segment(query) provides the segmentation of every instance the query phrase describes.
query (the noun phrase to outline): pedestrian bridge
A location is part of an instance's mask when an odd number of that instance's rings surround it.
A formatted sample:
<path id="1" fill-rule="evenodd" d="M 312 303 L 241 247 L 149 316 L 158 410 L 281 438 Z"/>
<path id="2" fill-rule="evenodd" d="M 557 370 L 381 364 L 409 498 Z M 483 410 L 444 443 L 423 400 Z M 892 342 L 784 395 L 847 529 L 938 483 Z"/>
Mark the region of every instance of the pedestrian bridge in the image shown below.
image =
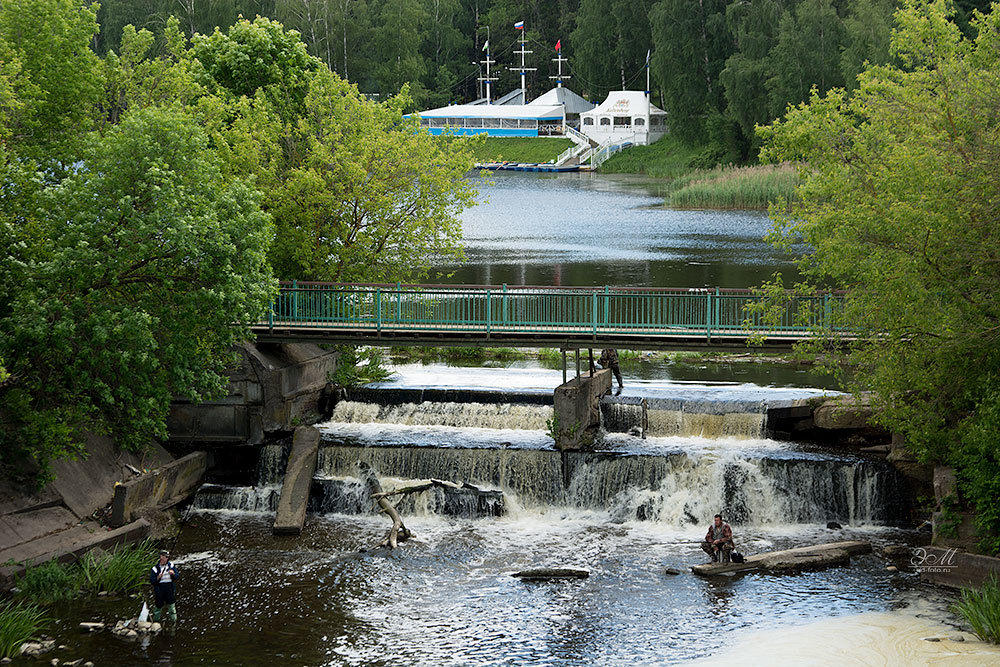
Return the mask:
<path id="1" fill-rule="evenodd" d="M 483 286 L 461 285 L 391 285 L 302 282 L 284 282 L 267 318 L 252 329 L 263 342 L 309 342 L 342 344 L 466 346 L 652 349 L 743 348 L 752 334 L 764 334 L 764 347 L 788 347 L 799 340 L 816 336 L 817 329 L 829 324 L 843 297 L 837 293 L 791 297 L 779 324 L 760 329 L 760 317 L 747 311 L 747 306 L 759 299 L 753 291 L 747 289 Z M 833 330 L 832 337 L 845 340 L 846 332 Z"/>

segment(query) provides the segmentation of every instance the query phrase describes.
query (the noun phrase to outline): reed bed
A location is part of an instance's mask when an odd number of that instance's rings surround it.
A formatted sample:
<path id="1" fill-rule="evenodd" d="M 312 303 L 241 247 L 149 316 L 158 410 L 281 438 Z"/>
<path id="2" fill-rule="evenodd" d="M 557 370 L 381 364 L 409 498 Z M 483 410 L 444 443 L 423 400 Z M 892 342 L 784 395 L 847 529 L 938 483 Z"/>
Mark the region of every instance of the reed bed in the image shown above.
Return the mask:
<path id="1" fill-rule="evenodd" d="M 709 170 L 698 170 L 677 178 L 671 184 L 666 203 L 673 208 L 693 209 L 766 210 L 770 203 L 778 200 L 793 201 L 796 197 L 796 189 L 800 180 L 796 166 L 788 162 L 776 165 L 761 165 L 742 167 L 722 166 Z"/>
<path id="2" fill-rule="evenodd" d="M 149 570 L 156 559 L 157 551 L 148 539 L 134 544 L 121 547 L 110 553 L 88 553 L 77 564 L 80 585 L 83 590 L 94 593 L 102 591 L 125 593 L 133 592 L 146 582 Z"/>

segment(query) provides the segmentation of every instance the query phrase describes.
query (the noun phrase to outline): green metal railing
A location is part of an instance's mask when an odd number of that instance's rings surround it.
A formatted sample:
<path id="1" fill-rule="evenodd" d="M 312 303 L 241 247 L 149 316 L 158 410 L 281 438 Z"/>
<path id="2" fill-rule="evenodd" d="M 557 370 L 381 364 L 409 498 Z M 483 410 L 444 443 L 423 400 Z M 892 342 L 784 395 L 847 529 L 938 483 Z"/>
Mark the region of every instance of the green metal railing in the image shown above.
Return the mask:
<path id="1" fill-rule="evenodd" d="M 745 337 L 763 329 L 760 316 L 746 308 L 760 299 L 751 290 L 735 289 L 584 288 L 572 287 L 473 286 L 354 284 L 302 282 L 283 282 L 265 327 L 349 328 L 382 331 L 435 331 L 490 334 L 527 333 L 585 335 L 703 335 L 707 337 Z M 766 325 L 766 334 L 799 337 L 811 335 L 818 327 L 830 324 L 831 314 L 843 297 L 835 293 L 790 297 L 779 322 Z"/>

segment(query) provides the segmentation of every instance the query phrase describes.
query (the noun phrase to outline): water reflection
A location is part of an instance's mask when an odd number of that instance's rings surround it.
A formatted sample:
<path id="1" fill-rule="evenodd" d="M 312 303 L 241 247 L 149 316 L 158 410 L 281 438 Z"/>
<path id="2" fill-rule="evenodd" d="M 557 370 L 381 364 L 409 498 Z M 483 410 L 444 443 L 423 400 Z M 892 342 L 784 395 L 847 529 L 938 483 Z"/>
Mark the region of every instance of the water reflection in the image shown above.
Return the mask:
<path id="1" fill-rule="evenodd" d="M 477 284 L 553 285 L 613 285 L 699 287 L 746 287 L 758 284 L 777 270 L 792 271 L 792 264 L 763 240 L 771 225 L 765 213 L 732 211 L 679 211 L 662 208 L 658 184 L 648 180 L 583 173 L 550 175 L 500 172 L 490 177 L 494 184 L 481 186 L 481 203 L 462 215 L 467 263 L 442 267 L 445 282 Z"/>

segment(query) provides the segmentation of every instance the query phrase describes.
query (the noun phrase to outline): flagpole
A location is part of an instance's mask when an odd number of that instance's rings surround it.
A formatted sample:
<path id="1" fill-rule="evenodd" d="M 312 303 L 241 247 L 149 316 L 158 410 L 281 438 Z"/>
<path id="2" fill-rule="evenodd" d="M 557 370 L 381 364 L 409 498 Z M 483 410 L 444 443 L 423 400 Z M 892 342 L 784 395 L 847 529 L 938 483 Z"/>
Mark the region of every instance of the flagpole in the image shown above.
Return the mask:
<path id="1" fill-rule="evenodd" d="M 490 70 L 490 66 L 497 61 L 491 59 L 490 52 L 489 26 L 486 26 L 487 32 L 487 39 L 482 50 L 486 52 L 486 59 L 480 62 L 486 65 L 486 73 L 485 77 L 479 77 L 479 81 L 485 82 L 486 104 L 492 104 L 491 82 L 498 80 L 496 77 L 491 77 Z"/>
<path id="2" fill-rule="evenodd" d="M 522 94 L 521 101 L 522 104 L 527 104 L 526 81 L 526 71 L 533 71 L 538 68 L 526 68 L 525 55 L 534 52 L 526 49 L 526 42 L 524 22 L 520 21 L 514 24 L 515 29 L 520 30 L 521 34 L 519 41 L 520 46 L 520 50 L 514 52 L 521 55 L 521 64 L 519 68 L 508 68 L 514 71 L 519 71 L 521 78 L 521 90 Z"/>
<path id="3" fill-rule="evenodd" d="M 549 76 L 550 79 L 555 79 L 557 83 L 557 87 L 561 89 L 564 78 L 567 79 L 572 78 L 568 75 L 563 78 L 562 71 L 562 62 L 568 61 L 562 56 L 561 49 L 561 38 L 556 45 L 557 58 L 551 60 L 557 62 L 558 70 L 558 76 Z"/>

